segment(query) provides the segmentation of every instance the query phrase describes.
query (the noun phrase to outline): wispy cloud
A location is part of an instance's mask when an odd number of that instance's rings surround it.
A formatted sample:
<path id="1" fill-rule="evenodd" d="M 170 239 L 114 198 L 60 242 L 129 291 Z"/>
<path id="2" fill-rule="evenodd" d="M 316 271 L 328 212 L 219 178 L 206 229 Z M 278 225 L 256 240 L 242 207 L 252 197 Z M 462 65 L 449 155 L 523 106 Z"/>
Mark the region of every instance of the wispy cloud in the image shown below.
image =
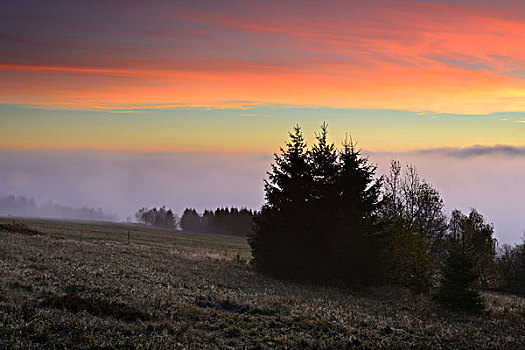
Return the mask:
<path id="1" fill-rule="evenodd" d="M 458 148 L 450 147 L 427 149 L 412 151 L 409 153 L 426 154 L 435 154 L 458 158 L 468 158 L 492 155 L 502 155 L 510 157 L 525 157 L 525 146 L 503 145 L 483 146 L 485 145 L 474 145 L 474 146 Z"/>

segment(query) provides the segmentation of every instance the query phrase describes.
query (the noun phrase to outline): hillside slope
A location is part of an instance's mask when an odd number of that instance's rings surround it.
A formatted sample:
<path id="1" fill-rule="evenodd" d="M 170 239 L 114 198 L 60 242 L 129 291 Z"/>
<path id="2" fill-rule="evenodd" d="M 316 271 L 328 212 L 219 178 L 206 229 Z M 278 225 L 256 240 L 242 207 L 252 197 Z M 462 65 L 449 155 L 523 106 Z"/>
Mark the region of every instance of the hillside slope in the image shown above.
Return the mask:
<path id="1" fill-rule="evenodd" d="M 403 290 L 372 288 L 351 291 L 328 287 L 308 286 L 266 278 L 255 273 L 246 261 L 249 253 L 245 240 L 233 237 L 190 234 L 181 232 L 156 232 L 137 228 L 128 246 L 127 241 L 128 225 L 111 224 L 110 233 L 104 232 L 109 224 L 27 220 L 26 225 L 45 234 L 0 232 L 0 348 L 25 347 L 49 349 L 54 348 L 189 348 L 193 349 L 240 348 L 441 348 L 518 348 L 525 343 L 525 299 L 488 293 L 490 314 L 478 317 L 457 315 L 440 309 L 424 297 L 413 295 Z M 74 236 L 81 225 L 83 235 Z"/>

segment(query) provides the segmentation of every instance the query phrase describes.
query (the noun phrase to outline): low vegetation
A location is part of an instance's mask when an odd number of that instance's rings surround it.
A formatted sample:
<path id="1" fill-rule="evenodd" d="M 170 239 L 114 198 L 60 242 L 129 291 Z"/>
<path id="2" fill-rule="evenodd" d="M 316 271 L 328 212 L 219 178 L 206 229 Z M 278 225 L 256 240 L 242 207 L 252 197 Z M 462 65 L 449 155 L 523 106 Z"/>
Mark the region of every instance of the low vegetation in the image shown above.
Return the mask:
<path id="1" fill-rule="evenodd" d="M 496 260 L 496 271 L 497 289 L 509 293 L 517 293 L 525 295 L 525 234 L 522 243 L 516 244 L 513 246 L 505 245 L 501 248 L 500 253 Z"/>
<path id="2" fill-rule="evenodd" d="M 185 348 L 193 349 L 240 348 L 258 349 L 275 348 L 301 349 L 388 348 L 520 348 L 525 342 L 525 299 L 515 296 L 484 292 L 487 305 L 484 314 L 467 315 L 450 311 L 433 302 L 428 296 L 412 293 L 400 287 L 363 287 L 343 288 L 307 285 L 270 278 L 256 273 L 249 264 L 249 248 L 244 238 L 190 233 L 136 225 L 38 220 L 15 220 L 15 224 L 25 230 L 5 230 L 13 221 L 5 219 L 0 234 L 0 348 L 52 349 L 81 348 L 108 349 L 113 348 L 144 349 Z M 128 245 L 128 231 L 132 239 Z"/>

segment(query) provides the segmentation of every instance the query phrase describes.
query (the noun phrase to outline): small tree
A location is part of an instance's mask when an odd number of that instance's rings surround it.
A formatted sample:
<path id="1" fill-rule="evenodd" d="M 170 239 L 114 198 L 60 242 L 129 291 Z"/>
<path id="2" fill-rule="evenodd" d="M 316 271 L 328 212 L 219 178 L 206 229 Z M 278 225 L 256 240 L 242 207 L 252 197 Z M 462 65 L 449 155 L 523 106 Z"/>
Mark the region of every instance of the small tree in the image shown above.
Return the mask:
<path id="1" fill-rule="evenodd" d="M 186 208 L 184 211 L 182 216 L 180 220 L 180 225 L 182 230 L 193 231 L 197 232 L 202 230 L 201 229 L 202 225 L 201 224 L 201 218 L 199 214 L 197 213 L 195 209 L 190 208 Z"/>
<path id="2" fill-rule="evenodd" d="M 521 244 L 517 244 L 512 247 L 508 245 L 504 245 L 501 249 L 499 256 L 497 259 L 498 277 L 498 285 L 499 289 L 508 292 L 521 294 L 525 294 L 525 233 Z"/>
<path id="3" fill-rule="evenodd" d="M 437 296 L 438 300 L 451 307 L 463 311 L 475 313 L 481 312 L 484 308 L 484 302 L 481 296 L 474 286 L 479 278 L 479 273 L 475 261 L 461 242 L 455 241 L 450 247 L 442 268 L 441 284 Z"/>
<path id="4" fill-rule="evenodd" d="M 387 220 L 401 219 L 406 225 L 405 230 L 409 230 L 422 236 L 426 241 L 431 251 L 435 255 L 439 255 L 444 249 L 447 226 L 447 220 L 443 210 L 443 201 L 438 191 L 429 183 L 425 180 L 421 180 L 416 168 L 408 164 L 404 172 L 401 171 L 401 165 L 399 161 L 392 160 L 389 174 L 385 176 L 383 191 L 384 199 L 384 205 L 382 209 L 383 218 Z"/>
<path id="5" fill-rule="evenodd" d="M 146 224 L 146 213 L 148 210 L 147 208 L 143 207 L 144 208 L 140 208 L 135 214 L 136 221 L 143 224 Z"/>
<path id="6" fill-rule="evenodd" d="M 176 228 L 177 222 L 176 223 L 177 219 L 176 216 L 170 208 L 166 213 L 165 215 L 164 224 L 166 228 Z"/>
<path id="7" fill-rule="evenodd" d="M 459 210 L 453 211 L 449 226 L 449 230 L 447 252 L 442 268 L 441 286 L 438 291 L 437 298 L 442 302 L 452 307 L 463 311 L 477 313 L 481 312 L 484 308 L 484 302 L 476 288 L 476 284 L 480 278 L 482 270 L 480 267 L 483 262 L 483 258 L 490 253 L 486 250 L 486 245 L 480 243 L 480 241 L 486 241 L 487 236 L 484 240 L 479 237 L 486 236 L 487 224 L 485 224 L 482 216 L 473 209 L 468 217 L 462 214 Z"/>
<path id="8" fill-rule="evenodd" d="M 465 238 L 466 243 L 470 248 L 478 267 L 478 272 L 480 277 L 480 281 L 484 287 L 487 287 L 489 277 L 495 269 L 496 245 L 497 241 L 493 236 L 494 232 L 494 228 L 492 224 L 486 223 L 484 217 L 474 209 L 472 209 L 468 216 L 462 216 L 464 230 L 463 234 Z"/>

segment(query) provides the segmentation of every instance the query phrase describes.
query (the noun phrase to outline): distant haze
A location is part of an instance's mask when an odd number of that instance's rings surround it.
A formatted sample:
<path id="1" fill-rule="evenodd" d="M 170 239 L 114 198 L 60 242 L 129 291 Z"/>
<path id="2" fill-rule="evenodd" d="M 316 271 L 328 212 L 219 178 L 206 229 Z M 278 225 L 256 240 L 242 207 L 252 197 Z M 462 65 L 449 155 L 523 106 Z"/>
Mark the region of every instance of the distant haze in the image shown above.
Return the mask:
<path id="1" fill-rule="evenodd" d="M 43 217 L 64 219 L 87 220 L 93 220 L 112 221 L 117 220 L 115 216 L 104 213 L 101 208 L 95 209 L 94 208 L 65 206 L 49 201 L 46 203 L 37 205 L 32 197 L 16 196 L 11 194 L 6 196 L 0 196 L 0 216 L 15 217 Z"/>
<path id="2" fill-rule="evenodd" d="M 11 194 L 33 197 L 38 205 L 51 200 L 56 203 L 76 207 L 102 208 L 105 213 L 117 214 L 120 221 L 132 216 L 138 208 L 165 205 L 179 214 L 188 206 L 201 210 L 226 206 L 233 206 L 259 209 L 264 201 L 263 181 L 273 159 L 271 154 L 253 155 L 216 155 L 193 153 L 131 153 L 40 151 L 8 152 L 0 152 L 0 196 Z M 409 162 L 417 167 L 421 176 L 429 181 L 440 191 L 445 202 L 447 213 L 456 208 L 466 211 L 471 207 L 478 209 L 489 221 L 495 223 L 496 235 L 501 244 L 519 242 L 525 228 L 525 219 L 523 212 L 525 161 L 525 152 L 519 148 L 506 149 L 498 146 L 485 148 L 443 149 L 396 153 L 370 153 L 370 161 L 378 165 L 378 175 L 387 171 L 390 158 L 395 157 L 403 163 Z"/>
<path id="3" fill-rule="evenodd" d="M 102 208 L 104 212 L 117 214 L 120 220 L 125 220 L 129 216 L 133 217 L 138 208 L 165 205 L 180 214 L 186 207 L 192 207 L 200 211 L 209 208 L 228 206 L 259 208 L 262 204 L 263 196 L 263 178 L 272 158 L 268 155 L 258 156 L 227 156 L 169 153 L 144 154 L 88 152 L 39 152 L 0 152 L 0 195 L 15 194 L 33 197 L 37 203 L 49 200 L 66 205 Z"/>

